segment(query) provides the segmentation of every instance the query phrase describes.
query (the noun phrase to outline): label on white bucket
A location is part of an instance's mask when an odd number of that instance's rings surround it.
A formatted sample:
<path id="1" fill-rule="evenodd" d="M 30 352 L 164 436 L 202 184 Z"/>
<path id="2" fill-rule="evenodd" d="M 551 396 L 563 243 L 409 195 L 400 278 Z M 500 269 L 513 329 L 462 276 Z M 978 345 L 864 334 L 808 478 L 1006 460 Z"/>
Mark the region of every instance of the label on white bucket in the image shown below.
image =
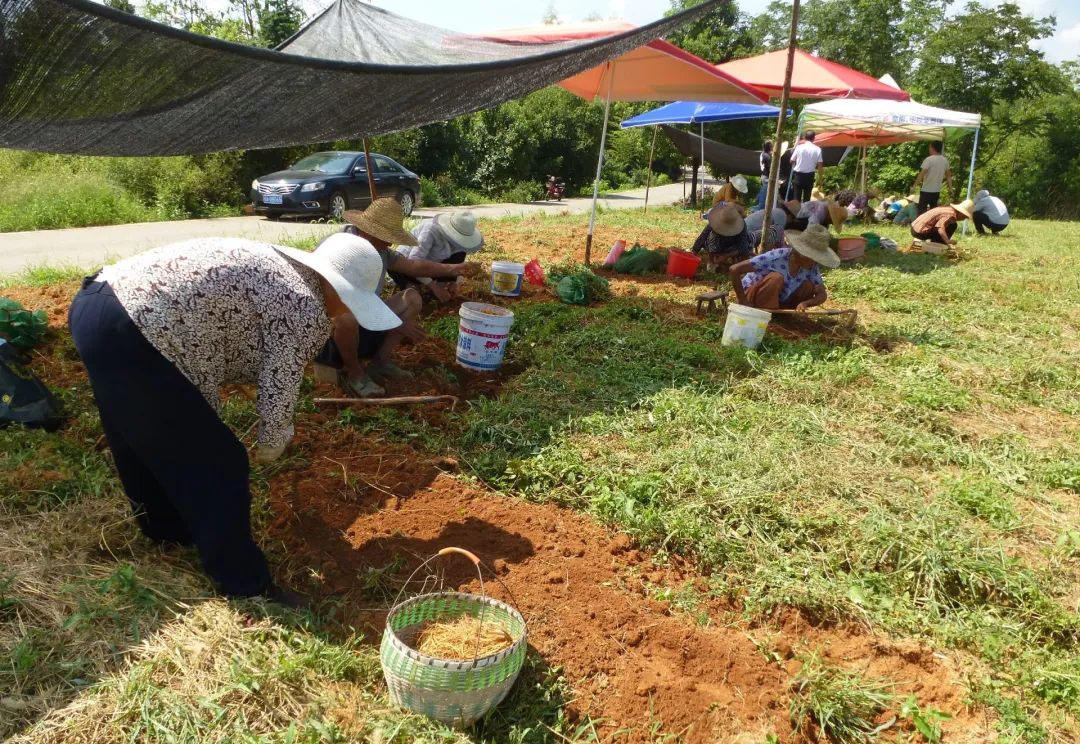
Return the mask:
<path id="1" fill-rule="evenodd" d="M 524 269 L 524 265 L 519 263 L 501 261 L 497 261 L 492 264 L 491 285 L 491 290 L 493 294 L 505 296 L 519 296 L 521 292 Z"/>
<path id="2" fill-rule="evenodd" d="M 459 333 L 457 347 L 457 362 L 468 368 L 480 370 L 495 370 L 501 365 L 514 315 L 511 311 L 491 304 L 467 302 L 462 305 L 459 311 Z"/>
<path id="3" fill-rule="evenodd" d="M 728 313 L 721 342 L 725 346 L 740 345 L 750 349 L 756 348 L 764 337 L 767 326 L 772 316 L 769 312 L 755 308 L 738 304 L 731 304 L 728 308 Z"/>

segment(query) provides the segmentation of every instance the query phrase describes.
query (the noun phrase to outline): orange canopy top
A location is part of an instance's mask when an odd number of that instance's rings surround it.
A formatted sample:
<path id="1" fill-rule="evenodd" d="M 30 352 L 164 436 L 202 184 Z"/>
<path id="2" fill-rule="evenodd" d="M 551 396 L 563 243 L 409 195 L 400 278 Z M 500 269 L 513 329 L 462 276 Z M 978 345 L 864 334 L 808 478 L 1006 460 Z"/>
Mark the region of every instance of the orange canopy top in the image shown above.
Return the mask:
<path id="1" fill-rule="evenodd" d="M 739 78 L 664 40 L 656 39 L 645 45 L 629 51 L 613 60 L 568 78 L 558 83 L 563 88 L 585 99 L 605 98 L 611 85 L 611 101 L 674 101 L 679 100 L 760 103 L 768 100 L 767 94 L 745 83 Z M 602 37 L 625 32 L 636 27 L 622 22 L 595 22 L 566 25 L 548 25 L 493 32 L 477 37 L 490 41 L 521 44 L 543 44 Z"/>
<path id="2" fill-rule="evenodd" d="M 797 49 L 795 54 L 790 93 L 794 98 L 851 98 L 884 99 L 905 101 L 911 99 L 908 93 L 865 74 L 835 62 L 823 59 Z M 752 57 L 731 61 L 717 66 L 720 70 L 773 97 L 781 97 L 786 69 L 787 50 L 780 50 Z"/>

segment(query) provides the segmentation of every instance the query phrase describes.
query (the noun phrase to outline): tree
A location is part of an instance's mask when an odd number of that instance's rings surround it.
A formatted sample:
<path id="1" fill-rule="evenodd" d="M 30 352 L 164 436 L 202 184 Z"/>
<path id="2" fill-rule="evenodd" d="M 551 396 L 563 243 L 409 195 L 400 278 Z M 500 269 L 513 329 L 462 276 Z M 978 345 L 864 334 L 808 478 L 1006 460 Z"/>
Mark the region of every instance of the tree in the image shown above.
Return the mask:
<path id="1" fill-rule="evenodd" d="M 128 0 L 105 0 L 104 4 L 109 7 L 132 14 L 136 14 L 136 7 Z"/>
<path id="2" fill-rule="evenodd" d="M 734 0 L 725 0 L 713 11 L 671 32 L 667 37 L 670 42 L 706 60 L 717 64 L 756 53 L 761 48 L 750 32 L 750 20 L 740 12 Z M 670 0 L 672 6 L 665 15 L 671 15 L 698 5 L 705 0 Z"/>
<path id="3" fill-rule="evenodd" d="M 1061 72 L 1043 59 L 1042 53 L 1032 47 L 1033 42 L 1054 35 L 1055 20 L 1052 16 L 1039 19 L 1023 14 L 1018 5 L 1009 1 L 991 9 L 970 1 L 964 12 L 944 21 L 927 40 L 911 83 L 911 89 L 921 101 L 967 111 L 990 113 L 997 101 L 1013 102 L 1045 93 L 1063 93 L 1066 86 Z"/>

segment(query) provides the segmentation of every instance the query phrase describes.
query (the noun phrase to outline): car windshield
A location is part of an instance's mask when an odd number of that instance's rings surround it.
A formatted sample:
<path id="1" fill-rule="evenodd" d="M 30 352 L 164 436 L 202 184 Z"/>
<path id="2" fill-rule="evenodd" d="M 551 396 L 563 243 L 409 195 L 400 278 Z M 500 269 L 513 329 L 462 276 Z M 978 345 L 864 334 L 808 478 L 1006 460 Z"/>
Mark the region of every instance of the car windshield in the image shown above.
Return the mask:
<path id="1" fill-rule="evenodd" d="M 337 153 L 316 153 L 300 160 L 292 166 L 292 170 L 302 170 L 313 171 L 330 174 L 341 174 L 346 172 L 354 158 L 354 155 Z"/>

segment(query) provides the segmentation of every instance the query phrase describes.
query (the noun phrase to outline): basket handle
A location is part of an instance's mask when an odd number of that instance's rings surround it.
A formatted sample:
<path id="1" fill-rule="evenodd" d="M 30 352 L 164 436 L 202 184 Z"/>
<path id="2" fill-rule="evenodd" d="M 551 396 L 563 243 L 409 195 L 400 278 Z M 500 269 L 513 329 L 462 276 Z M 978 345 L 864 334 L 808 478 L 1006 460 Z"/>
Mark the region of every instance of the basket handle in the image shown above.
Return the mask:
<path id="1" fill-rule="evenodd" d="M 452 547 L 446 547 L 438 551 L 437 555 L 441 557 L 454 553 L 462 555 L 470 560 L 475 566 L 479 567 L 481 563 L 480 559 L 473 553 L 465 549 L 451 546 Z"/>

